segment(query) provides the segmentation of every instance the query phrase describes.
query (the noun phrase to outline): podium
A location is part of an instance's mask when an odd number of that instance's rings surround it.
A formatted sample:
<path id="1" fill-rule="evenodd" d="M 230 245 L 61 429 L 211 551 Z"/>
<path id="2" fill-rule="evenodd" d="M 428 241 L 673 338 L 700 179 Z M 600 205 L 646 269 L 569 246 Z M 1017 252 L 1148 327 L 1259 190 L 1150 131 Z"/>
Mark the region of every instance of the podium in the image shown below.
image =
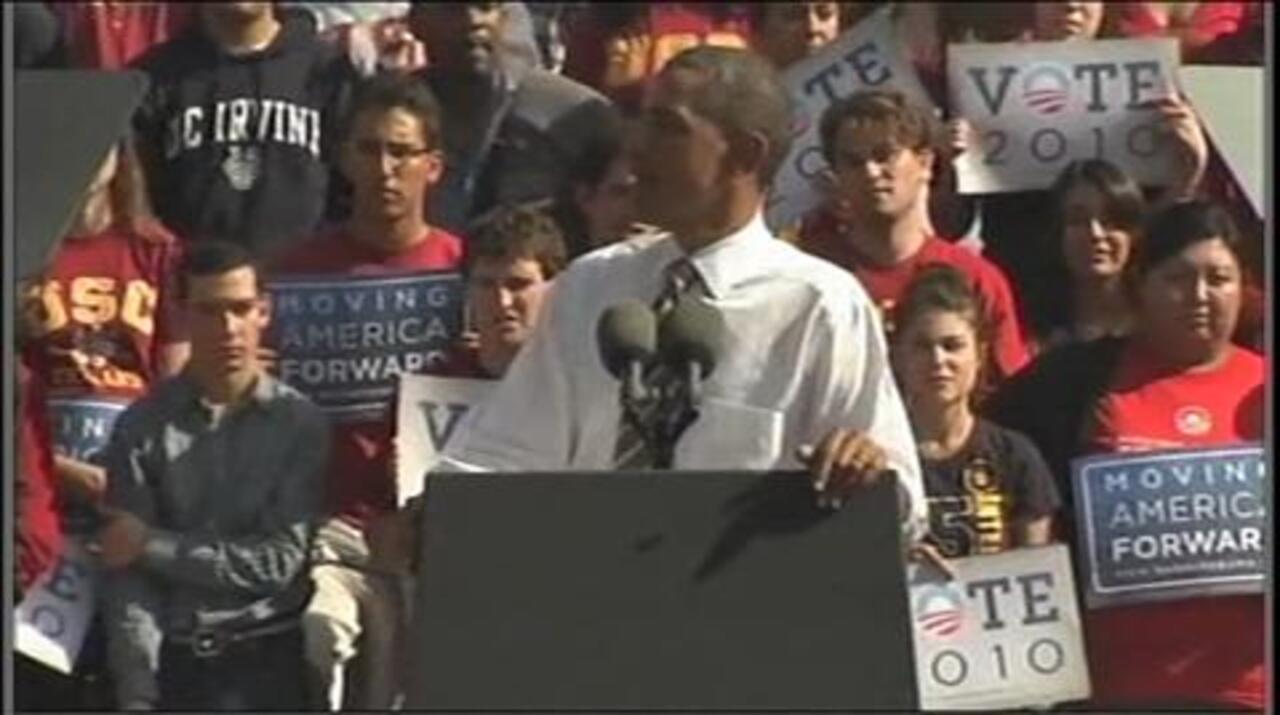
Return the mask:
<path id="1" fill-rule="evenodd" d="M 427 479 L 422 547 L 410 639 L 412 653 L 406 675 L 406 709 L 430 711 L 508 711 L 603 712 L 623 710 L 745 711 L 754 709 L 911 711 L 918 707 L 895 487 L 886 483 L 858 492 L 837 512 L 819 511 L 807 476 L 797 473 L 580 473 L 434 474 Z"/>

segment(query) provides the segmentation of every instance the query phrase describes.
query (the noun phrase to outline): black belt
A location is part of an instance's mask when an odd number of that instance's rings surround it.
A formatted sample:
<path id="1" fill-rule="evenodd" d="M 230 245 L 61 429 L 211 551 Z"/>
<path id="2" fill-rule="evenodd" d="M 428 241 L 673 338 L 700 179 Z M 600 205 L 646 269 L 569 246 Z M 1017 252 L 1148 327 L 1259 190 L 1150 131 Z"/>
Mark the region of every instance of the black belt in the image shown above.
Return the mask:
<path id="1" fill-rule="evenodd" d="M 228 630 L 210 627 L 200 628 L 188 634 L 178 634 L 166 636 L 166 640 L 176 644 L 190 647 L 192 654 L 198 658 L 212 658 L 221 655 L 229 646 L 242 642 L 297 629 L 301 625 L 295 618 L 268 622 L 248 628 L 236 630 Z"/>

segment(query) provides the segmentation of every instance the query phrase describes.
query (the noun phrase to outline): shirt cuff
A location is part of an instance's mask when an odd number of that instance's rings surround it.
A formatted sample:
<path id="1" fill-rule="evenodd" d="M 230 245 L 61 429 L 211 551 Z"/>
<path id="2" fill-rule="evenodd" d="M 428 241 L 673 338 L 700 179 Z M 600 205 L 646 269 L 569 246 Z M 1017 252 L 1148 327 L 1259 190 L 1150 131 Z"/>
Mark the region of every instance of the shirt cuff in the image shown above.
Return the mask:
<path id="1" fill-rule="evenodd" d="M 155 529 L 151 529 L 144 543 L 141 559 L 141 563 L 145 568 L 162 572 L 168 571 L 178 558 L 180 543 L 179 538 L 173 532 Z"/>

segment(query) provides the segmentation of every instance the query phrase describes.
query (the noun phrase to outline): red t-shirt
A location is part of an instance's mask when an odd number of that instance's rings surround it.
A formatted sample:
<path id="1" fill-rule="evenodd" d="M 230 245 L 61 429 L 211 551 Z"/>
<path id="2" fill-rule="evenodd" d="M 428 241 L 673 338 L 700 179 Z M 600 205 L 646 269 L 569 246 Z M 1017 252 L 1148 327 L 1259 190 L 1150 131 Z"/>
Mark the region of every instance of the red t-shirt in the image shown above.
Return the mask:
<path id="1" fill-rule="evenodd" d="M 47 570 L 52 567 L 61 552 L 63 538 L 56 505 L 53 460 L 48 424 L 43 410 L 44 398 L 39 380 L 23 364 L 19 363 L 20 402 L 17 477 L 15 488 L 17 526 L 15 562 L 19 586 L 25 591 Z"/>
<path id="2" fill-rule="evenodd" d="M 1167 15 L 1162 16 L 1149 7 L 1152 3 L 1140 2 L 1127 2 L 1121 4 L 1117 27 L 1122 36 L 1132 38 L 1166 36 L 1175 31 L 1194 33 L 1199 43 L 1199 48 L 1219 37 L 1237 32 L 1244 21 L 1247 3 L 1216 0 L 1212 2 L 1200 2 L 1183 22 Z"/>
<path id="3" fill-rule="evenodd" d="M 921 268 L 934 264 L 948 264 L 971 278 L 986 307 L 987 319 L 994 332 L 993 354 L 995 365 L 1002 377 L 1011 375 L 1027 363 L 1029 356 L 1025 334 L 1008 280 L 997 266 L 971 251 L 936 237 L 928 238 L 917 253 L 903 262 L 887 267 L 874 265 L 854 250 L 839 229 L 837 218 L 820 211 L 805 220 L 800 233 L 800 247 L 853 273 L 880 309 L 886 332 L 893 334 L 891 315 L 893 307 L 902 296 L 911 280 Z"/>
<path id="4" fill-rule="evenodd" d="M 331 228 L 323 231 L 282 258 L 272 269 L 275 276 L 315 275 L 386 276 L 429 270 L 453 270 L 460 267 L 463 257 L 463 244 L 459 238 L 439 228 L 431 228 L 425 240 L 400 253 L 384 254 L 352 238 L 345 228 Z M 362 526 L 369 518 L 396 508 L 395 484 L 390 461 L 395 426 L 393 410 L 384 421 L 335 424 L 332 436 L 329 487 L 333 513 L 356 526 Z"/>
<path id="5" fill-rule="evenodd" d="M 180 33 L 194 18 L 193 5 L 171 2 L 90 2 L 78 1 L 49 3 L 61 22 L 71 65 L 82 68 L 112 70 L 122 69 L 153 46 L 163 43 Z"/>
<path id="6" fill-rule="evenodd" d="M 1212 597 L 1088 610 L 1084 619 L 1095 702 L 1110 706 L 1181 700 L 1262 708 L 1264 693 L 1264 604 L 1260 595 Z M 1143 348 L 1133 345 L 1123 355 L 1108 391 L 1097 404 L 1087 442 L 1098 452 L 1223 445 L 1262 440 L 1264 358 L 1234 345 L 1223 364 L 1210 372 L 1169 374 Z"/>
<path id="7" fill-rule="evenodd" d="M 143 394 L 157 375 L 161 347 L 184 339 L 178 319 L 175 282 L 180 247 L 177 242 L 146 240 L 114 228 L 95 235 L 65 238 L 44 276 L 28 290 L 25 314 L 34 336 L 24 354 L 50 397 L 104 397 L 130 401 Z"/>

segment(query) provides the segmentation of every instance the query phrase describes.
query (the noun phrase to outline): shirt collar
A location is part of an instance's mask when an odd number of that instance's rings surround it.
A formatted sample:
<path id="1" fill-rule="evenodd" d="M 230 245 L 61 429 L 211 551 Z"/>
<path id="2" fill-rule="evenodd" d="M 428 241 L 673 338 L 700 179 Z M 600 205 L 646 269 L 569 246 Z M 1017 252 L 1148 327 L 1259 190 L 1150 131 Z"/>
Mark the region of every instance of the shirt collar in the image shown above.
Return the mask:
<path id="1" fill-rule="evenodd" d="M 246 408 L 265 409 L 270 406 L 278 391 L 279 382 L 265 371 L 261 371 L 242 406 Z M 212 414 L 216 406 L 205 399 L 198 384 L 189 372 L 185 371 L 180 375 L 186 384 L 188 392 L 187 398 L 191 407 L 206 415 Z"/>
<path id="2" fill-rule="evenodd" d="M 749 222 L 737 231 L 687 256 L 694 265 L 712 299 L 726 296 L 733 287 L 764 273 L 769 269 L 768 262 L 760 259 L 756 253 L 762 247 L 772 245 L 773 237 L 766 226 L 762 210 L 758 210 Z M 669 244 L 672 261 L 684 254 L 679 243 L 673 237 Z"/>

